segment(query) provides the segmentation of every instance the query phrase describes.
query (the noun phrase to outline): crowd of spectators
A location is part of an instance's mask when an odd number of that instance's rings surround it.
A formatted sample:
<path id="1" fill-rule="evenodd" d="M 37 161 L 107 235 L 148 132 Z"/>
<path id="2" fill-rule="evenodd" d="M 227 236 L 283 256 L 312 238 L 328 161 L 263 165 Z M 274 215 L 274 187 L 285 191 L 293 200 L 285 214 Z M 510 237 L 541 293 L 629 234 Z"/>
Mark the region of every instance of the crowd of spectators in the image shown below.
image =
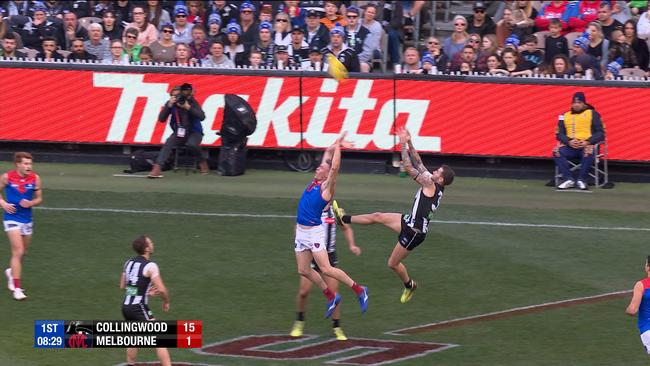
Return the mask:
<path id="1" fill-rule="evenodd" d="M 650 19 L 647 1 L 588 0 L 580 1 L 472 1 L 472 15 L 452 17 L 453 30 L 448 38 L 426 37 L 421 44 L 416 38 L 417 29 L 436 8 L 460 2 L 390 1 L 214 1 L 120 0 L 32 1 L 0 1 L 0 58 L 31 58 L 60 61 L 64 60 L 113 64 L 144 64 L 161 63 L 180 66 L 231 68 L 235 67 L 326 70 L 329 53 L 339 59 L 350 72 L 378 72 L 383 53 L 387 69 L 403 73 L 447 73 L 519 76 L 542 75 L 577 78 L 616 79 L 621 77 L 621 70 L 636 69 L 636 74 L 650 77 L 649 65 Z M 386 39 L 386 46 L 382 50 L 382 39 Z"/>

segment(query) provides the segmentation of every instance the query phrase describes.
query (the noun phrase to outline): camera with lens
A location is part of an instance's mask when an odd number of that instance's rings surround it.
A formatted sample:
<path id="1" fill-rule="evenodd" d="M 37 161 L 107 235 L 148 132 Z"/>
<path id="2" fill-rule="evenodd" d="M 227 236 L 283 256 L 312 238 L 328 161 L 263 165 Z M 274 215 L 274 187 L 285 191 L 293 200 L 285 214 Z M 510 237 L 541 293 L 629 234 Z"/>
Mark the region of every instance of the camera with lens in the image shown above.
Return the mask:
<path id="1" fill-rule="evenodd" d="M 177 95 L 176 96 L 176 104 L 180 105 L 184 105 L 187 100 L 188 100 L 186 95 L 183 95 L 182 93 Z"/>

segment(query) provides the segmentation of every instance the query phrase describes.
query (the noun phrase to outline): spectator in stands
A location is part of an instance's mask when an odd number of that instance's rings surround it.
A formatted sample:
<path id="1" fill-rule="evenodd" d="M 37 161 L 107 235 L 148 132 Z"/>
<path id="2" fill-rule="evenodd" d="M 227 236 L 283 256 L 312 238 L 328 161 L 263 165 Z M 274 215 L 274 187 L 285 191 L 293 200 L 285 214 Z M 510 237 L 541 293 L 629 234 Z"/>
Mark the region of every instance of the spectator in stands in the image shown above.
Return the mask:
<path id="1" fill-rule="evenodd" d="M 297 25 L 294 25 L 292 29 L 291 36 L 291 42 L 288 47 L 288 54 L 291 59 L 291 63 L 294 65 L 303 67 L 304 68 L 308 68 L 309 64 L 309 46 L 304 39 L 304 29 Z"/>
<path id="2" fill-rule="evenodd" d="M 150 47 L 146 46 L 143 46 L 140 51 L 139 56 L 140 60 L 140 64 L 148 65 L 153 63 L 153 53 Z"/>
<path id="3" fill-rule="evenodd" d="M 118 39 L 113 39 L 115 40 L 111 40 L 110 46 L 110 56 L 104 59 L 102 63 L 113 64 L 118 64 L 125 65 L 129 64 L 129 56 L 125 53 L 122 41 Z"/>
<path id="4" fill-rule="evenodd" d="M 17 44 L 16 35 L 12 32 L 7 32 L 4 36 L 2 42 L 2 47 L 0 50 L 0 57 L 7 58 L 26 58 L 27 56 L 26 54 L 17 50 Z"/>
<path id="5" fill-rule="evenodd" d="M 194 157 L 200 160 L 200 169 L 202 174 L 209 174 L 209 168 L 207 160 L 203 159 L 200 147 L 200 144 L 203 137 L 203 130 L 201 122 L 205 119 L 205 114 L 198 102 L 193 97 L 193 90 L 192 85 L 186 83 L 177 88 L 173 88 L 170 94 L 170 99 L 163 107 L 158 117 L 158 122 L 165 123 L 169 118 L 169 124 L 173 132 L 167 139 L 160 152 L 157 157 L 156 162 L 153 166 L 152 170 L 148 176 L 150 178 L 162 178 L 162 167 L 171 155 L 173 149 L 184 145 Z M 184 97 L 182 103 L 179 103 L 178 97 L 181 93 Z M 187 45 L 181 43 L 177 46 L 180 48 Z"/>
<path id="6" fill-rule="evenodd" d="M 148 46 L 157 40 L 159 35 L 157 28 L 153 24 L 149 23 L 148 18 L 145 12 L 145 8 L 141 6 L 135 6 L 132 11 L 133 17 L 133 22 L 125 26 L 128 28 L 137 28 L 139 33 L 137 43 L 142 46 Z"/>
<path id="7" fill-rule="evenodd" d="M 129 62 L 136 62 L 140 61 L 139 58 L 139 53 L 143 45 L 137 44 L 138 32 L 137 28 L 128 28 L 125 32 L 123 47 L 124 52 L 129 56 Z"/>
<path id="8" fill-rule="evenodd" d="M 255 6 L 248 2 L 243 2 L 240 6 L 240 20 L 239 22 L 241 30 L 240 33 L 240 38 L 245 48 L 249 49 L 257 42 L 257 38 L 259 30 L 259 25 L 255 21 L 254 14 L 255 10 Z"/>
<path id="9" fill-rule="evenodd" d="M 462 61 L 460 65 L 460 69 L 459 71 L 461 75 L 469 75 L 473 73 L 474 69 L 472 63 L 466 61 Z"/>
<path id="10" fill-rule="evenodd" d="M 62 33 L 59 25 L 56 23 L 46 18 L 45 8 L 46 7 L 39 3 L 35 3 L 33 9 L 33 15 L 23 27 L 18 30 L 24 47 L 38 50 L 41 51 L 42 41 L 45 37 L 57 37 L 57 42 L 62 41 L 61 37 Z M 0 21 L 1 25 L 5 25 L 8 23 Z M 11 28 L 8 29 L 10 33 Z"/>
<path id="11" fill-rule="evenodd" d="M 131 23 L 130 12 L 130 5 L 131 7 L 130 1 L 126 0 L 119 0 L 114 3 L 112 7 L 115 12 L 116 18 L 119 24 L 127 23 Z"/>
<path id="12" fill-rule="evenodd" d="M 201 24 L 202 26 L 206 24 L 206 11 L 204 6 L 203 1 L 189 0 L 187 2 L 188 12 L 189 10 L 188 18 L 188 22 L 196 25 Z"/>
<path id="13" fill-rule="evenodd" d="M 174 64 L 178 66 L 195 66 L 199 63 L 191 57 L 191 52 L 190 48 L 187 44 L 183 43 L 179 43 L 176 47 L 176 56 Z"/>
<path id="14" fill-rule="evenodd" d="M 503 15 L 502 19 L 497 22 L 496 28 L 497 42 L 499 49 L 503 49 L 505 46 L 505 40 L 510 37 L 515 26 L 515 22 L 512 15 L 512 9 L 506 7 L 503 11 Z"/>
<path id="15" fill-rule="evenodd" d="M 453 20 L 454 27 L 454 31 L 451 36 L 445 39 L 443 48 L 448 55 L 453 58 L 454 55 L 462 50 L 469 38 L 469 34 L 467 32 L 467 22 L 466 18 L 460 15 L 456 15 Z"/>
<path id="16" fill-rule="evenodd" d="M 623 67 L 623 58 L 619 57 L 610 63 L 606 66 L 604 79 L 607 80 L 621 80 L 623 79 L 621 75 L 620 76 L 620 71 Z"/>
<path id="17" fill-rule="evenodd" d="M 598 79 L 602 79 L 601 67 L 597 59 L 592 55 L 587 53 L 589 40 L 586 37 L 582 36 L 575 39 L 573 48 L 574 54 L 570 59 L 574 72 L 574 76 L 578 78 Z"/>
<path id="18" fill-rule="evenodd" d="M 570 61 L 566 55 L 562 54 L 557 54 L 549 63 L 549 65 L 544 68 L 543 73 L 544 74 L 553 76 L 557 78 L 566 78 L 571 75 L 573 75 L 573 70 L 571 69 L 571 65 Z"/>
<path id="19" fill-rule="evenodd" d="M 348 47 L 354 50 L 359 60 L 360 64 L 364 64 L 369 65 L 372 59 L 372 53 L 364 47 L 365 41 L 369 34 L 369 30 L 361 25 L 360 18 L 360 9 L 354 5 L 346 8 L 346 16 L 348 23 L 345 29 L 345 42 Z M 366 67 L 369 71 L 369 66 Z"/>
<path id="20" fill-rule="evenodd" d="M 517 51 L 511 48 L 506 48 L 502 54 L 503 63 L 500 68 L 507 71 L 509 76 L 515 77 L 522 76 L 530 76 L 534 73 L 522 65 L 519 58 Z"/>
<path id="21" fill-rule="evenodd" d="M 51 36 L 43 37 L 41 49 L 43 50 L 36 55 L 36 59 L 41 59 L 44 61 L 63 61 L 64 59 L 62 55 L 57 51 L 57 44 L 56 38 Z M 120 54 L 121 52 L 121 45 L 120 47 Z"/>
<path id="22" fill-rule="evenodd" d="M 565 0 L 553 0 L 543 5 L 538 15 L 535 19 L 535 26 L 538 31 L 550 31 L 551 23 L 553 19 L 557 19 L 559 23 L 560 27 L 560 33 L 564 30 L 568 29 L 568 24 L 561 20 L 566 10 L 568 2 Z M 553 55 L 549 60 L 552 59 Z"/>
<path id="23" fill-rule="evenodd" d="M 226 27 L 227 41 L 224 52 L 230 60 L 234 62 L 236 66 L 241 66 L 246 65 L 248 57 L 247 53 L 248 49 L 244 47 L 240 40 L 241 28 L 236 22 L 232 22 Z"/>
<path id="24" fill-rule="evenodd" d="M 104 36 L 109 40 L 117 39 L 121 39 L 123 32 L 120 23 L 116 22 L 116 17 L 115 12 L 109 9 L 103 12 L 101 26 L 102 24 L 103 32 Z"/>
<path id="25" fill-rule="evenodd" d="M 305 26 L 305 19 L 307 11 L 299 6 L 299 1 L 294 0 L 292 1 L 287 0 L 282 3 L 279 8 L 280 12 L 286 13 L 289 16 L 291 25 L 292 27 L 296 26 L 303 27 Z"/>
<path id="26" fill-rule="evenodd" d="M 249 61 L 249 68 L 256 69 L 263 67 L 262 62 L 262 55 L 259 51 L 253 50 L 250 52 Z"/>
<path id="27" fill-rule="evenodd" d="M 46 12 L 47 16 L 61 18 L 61 16 L 69 12 L 71 12 L 68 6 L 69 2 L 67 1 L 50 0 L 41 2 L 46 8 Z M 75 17 L 78 18 L 77 14 L 75 12 Z"/>
<path id="28" fill-rule="evenodd" d="M 589 23 L 598 20 L 598 11 L 601 1 L 599 0 L 584 0 L 580 1 L 570 2 L 567 6 L 567 8 L 564 14 L 563 20 L 568 24 L 570 32 L 578 32 L 583 33 Z"/>
<path id="29" fill-rule="evenodd" d="M 604 38 L 608 40 L 611 39 L 611 33 L 615 30 L 623 31 L 623 24 L 612 17 L 612 8 L 609 2 L 604 2 L 600 4 L 598 12 L 598 21 L 601 27 L 602 33 Z"/>
<path id="30" fill-rule="evenodd" d="M 223 0 L 214 0 L 211 5 L 213 13 L 217 13 L 220 17 L 221 21 L 221 24 L 229 24 L 233 20 L 237 21 L 238 17 L 238 9 L 237 5 L 228 2 Z"/>
<path id="31" fill-rule="evenodd" d="M 481 47 L 475 50 L 477 54 L 477 58 L 474 67 L 474 71 L 485 73 L 488 69 L 487 64 L 487 60 L 489 56 L 498 52 L 496 41 L 496 34 L 487 34 L 481 42 Z"/>
<path id="32" fill-rule="evenodd" d="M 638 68 L 639 66 L 635 53 L 631 46 L 626 42 L 626 38 L 622 31 L 616 30 L 612 32 L 610 43 L 609 52 L 607 58 L 609 60 L 614 60 L 621 59 L 621 64 L 623 68 Z"/>
<path id="33" fill-rule="evenodd" d="M 618 21 L 619 23 L 624 24 L 628 20 L 632 18 L 631 12 L 629 7 L 626 1 L 621 0 L 615 1 L 617 0 L 610 0 L 612 11 L 612 18 Z"/>
<path id="34" fill-rule="evenodd" d="M 637 38 L 647 41 L 645 42 L 650 42 L 650 11 L 646 11 L 639 17 L 637 25 Z M 650 44 L 647 45 L 650 47 Z"/>
<path id="35" fill-rule="evenodd" d="M 562 35 L 562 24 L 561 19 L 555 18 L 550 20 L 548 28 L 550 33 L 545 40 L 544 57 L 544 61 L 547 65 L 552 64 L 552 60 L 554 60 L 557 55 L 562 55 L 569 56 L 568 40 Z"/>
<path id="36" fill-rule="evenodd" d="M 588 33 L 589 41 L 589 47 L 587 53 L 592 55 L 599 61 L 603 68 L 605 67 L 608 62 L 607 58 L 608 54 L 609 46 L 609 40 L 604 38 L 600 24 L 597 22 L 590 22 L 587 27 L 586 33 Z"/>
<path id="37" fill-rule="evenodd" d="M 638 38 L 636 32 L 636 22 L 631 19 L 626 21 L 624 25 L 624 30 L 625 42 L 630 45 L 635 54 L 639 67 L 644 70 L 648 72 L 648 65 L 650 61 L 650 55 L 648 45 L 645 41 Z"/>
<path id="38" fill-rule="evenodd" d="M 192 41 L 189 45 L 191 52 L 191 58 L 195 63 L 207 57 L 210 53 L 210 44 L 206 38 L 206 34 L 205 30 L 201 24 L 198 24 L 193 27 L 192 32 Z"/>
<path id="39" fill-rule="evenodd" d="M 80 39 L 72 40 L 71 49 L 71 53 L 67 57 L 67 61 L 93 61 L 98 60 L 96 56 L 86 51 L 84 44 L 84 40 Z"/>
<path id="40" fill-rule="evenodd" d="M 404 52 L 403 58 L 405 62 L 401 66 L 401 73 L 420 74 L 423 72 L 419 53 L 415 47 L 407 47 Z"/>
<path id="41" fill-rule="evenodd" d="M 160 1 L 154 0 L 148 0 L 146 3 L 146 17 L 149 23 L 154 25 L 158 30 L 162 29 L 163 25 L 172 23 L 170 15 L 168 11 L 164 9 Z"/>
<path id="42" fill-rule="evenodd" d="M 194 24 L 187 22 L 188 11 L 187 7 L 181 3 L 180 3 L 175 6 L 174 11 L 175 18 L 174 27 L 174 33 L 172 39 L 176 44 L 180 43 L 184 43 L 189 44 L 192 40 L 192 29 Z"/>
<path id="43" fill-rule="evenodd" d="M 498 54 L 494 53 L 494 54 L 489 55 L 486 61 L 487 69 L 486 74 L 489 75 L 507 75 L 506 71 L 500 68 L 502 63 L 502 60 Z"/>
<path id="44" fill-rule="evenodd" d="M 518 36 L 514 34 L 510 34 L 512 35 L 506 39 L 504 43 L 505 43 L 505 48 L 511 48 L 515 50 L 516 51 L 518 51 L 521 42 Z"/>
<path id="45" fill-rule="evenodd" d="M 30 14 L 30 1 L 8 1 L 5 6 L 6 10 L 5 16 L 12 16 L 16 15 L 29 16 Z"/>
<path id="46" fill-rule="evenodd" d="M 281 45 L 277 45 L 275 48 L 275 55 L 272 66 L 274 68 L 280 69 L 284 69 L 294 66 L 291 64 L 291 60 L 289 56 L 287 46 Z"/>
<path id="47" fill-rule="evenodd" d="M 648 8 L 648 0 L 631 0 L 629 3 L 629 7 L 632 15 L 636 17 L 640 16 L 639 15 L 644 13 Z"/>
<path id="48" fill-rule="evenodd" d="M 421 64 L 421 68 L 422 74 L 430 74 L 437 73 L 437 69 L 435 66 L 435 62 L 432 57 L 431 54 L 425 51 L 425 52 L 422 57 Z"/>
<path id="49" fill-rule="evenodd" d="M 449 71 L 453 72 L 457 72 L 461 71 L 460 68 L 462 63 L 465 62 L 472 64 L 472 70 L 477 60 L 477 51 L 472 45 L 468 44 L 464 46 L 463 50 L 455 55 L 452 59 L 449 69 Z"/>
<path id="50" fill-rule="evenodd" d="M 171 63 L 175 61 L 176 42 L 175 44 L 172 39 L 174 32 L 174 28 L 172 24 L 167 24 L 162 27 L 159 40 L 154 42 L 149 46 L 153 54 L 153 58 L 154 62 Z"/>
<path id="51" fill-rule="evenodd" d="M 200 62 L 203 67 L 235 68 L 234 62 L 229 59 L 224 53 L 224 45 L 219 42 L 212 42 L 210 46 L 210 54 Z"/>
<path id="52" fill-rule="evenodd" d="M 345 29 L 341 26 L 335 26 L 330 32 L 330 44 L 322 50 L 323 58 L 327 61 L 327 55 L 330 54 L 334 55 L 346 68 L 350 72 L 360 72 L 360 67 L 358 58 L 353 50 L 345 45 L 344 41 Z"/>
<path id="53" fill-rule="evenodd" d="M 291 29 L 289 17 L 286 13 L 278 13 L 275 18 L 274 26 L 272 34 L 273 42 L 276 45 L 283 45 L 287 46 L 291 41 Z"/>
<path id="54" fill-rule="evenodd" d="M 403 10 L 401 14 L 402 18 L 402 28 L 403 38 L 405 42 L 419 41 L 413 39 L 414 35 L 415 23 L 415 18 L 420 12 L 425 2 L 426 1 L 411 0 L 407 1 L 401 1 Z"/>
<path id="55" fill-rule="evenodd" d="M 375 20 L 377 13 L 377 6 L 372 3 L 368 3 L 365 7 L 361 24 L 364 28 L 368 29 L 369 33 L 364 42 L 364 53 L 369 54 L 371 58 L 369 62 L 360 60 L 361 72 L 369 72 L 372 68 L 372 59 L 381 59 L 381 40 L 383 32 L 383 28 L 379 22 Z"/>
<path id="56" fill-rule="evenodd" d="M 320 49 L 316 46 L 312 46 L 309 51 L 309 64 L 308 69 L 319 71 L 327 71 L 328 66 L 326 62 L 323 62 L 323 56 Z"/>
<path id="57" fill-rule="evenodd" d="M 482 40 L 481 35 L 480 35 L 476 33 L 472 33 L 469 38 L 467 42 L 467 45 L 469 45 L 473 47 L 477 56 L 480 51 L 482 46 Z"/>
<path id="58" fill-rule="evenodd" d="M 65 40 L 65 44 L 62 44 L 66 50 L 70 50 L 71 44 L 72 41 L 78 38 L 85 40 L 89 39 L 88 38 L 88 33 L 86 29 L 80 25 L 75 14 L 71 12 L 67 12 L 63 17 L 64 25 L 62 29 L 63 35 L 63 39 Z"/>
<path id="59" fill-rule="evenodd" d="M 337 24 L 343 27 L 347 26 L 347 20 L 342 15 L 338 14 L 339 8 L 339 2 L 331 0 L 326 0 L 324 7 L 325 14 L 320 21 L 327 29 L 331 31 Z"/>
<path id="60" fill-rule="evenodd" d="M 524 37 L 523 41 L 519 49 L 519 53 L 521 64 L 523 67 L 529 70 L 534 71 L 542 64 L 544 58 L 544 54 L 541 50 L 537 49 L 537 38 L 533 35 L 529 35 Z"/>
<path id="61" fill-rule="evenodd" d="M 259 12 L 258 23 L 265 22 L 273 23 L 273 10 L 271 5 L 269 4 L 264 4 L 266 5 L 262 6 Z"/>
<path id="62" fill-rule="evenodd" d="M 533 5 L 531 1 L 523 1 L 519 0 L 514 3 L 514 8 L 512 14 L 513 19 L 514 23 L 513 33 L 519 36 L 520 39 L 527 35 L 532 35 L 535 24 L 534 20 L 537 16 L 537 11 Z"/>
<path id="63" fill-rule="evenodd" d="M 261 22 L 259 26 L 259 31 L 258 42 L 254 48 L 258 51 L 262 53 L 263 57 L 263 65 L 269 67 L 273 65 L 274 56 L 275 52 L 275 45 L 272 40 L 272 24 L 269 22 Z"/>
<path id="64" fill-rule="evenodd" d="M 553 151 L 555 163 L 565 181 L 558 185 L 558 189 L 566 189 L 573 188 L 576 184 L 580 190 L 587 190 L 587 178 L 594 161 L 595 145 L 605 140 L 605 133 L 602 121 L 600 116 L 591 105 L 587 104 L 584 92 L 577 92 L 573 95 L 571 110 L 560 116 L 556 132 L 557 145 Z M 569 168 L 568 160 L 580 159 L 581 167 L 576 178 Z"/>
<path id="65" fill-rule="evenodd" d="M 486 4 L 482 1 L 475 1 L 473 8 L 473 15 L 470 15 L 467 19 L 468 24 L 467 31 L 469 34 L 474 33 L 478 34 L 482 37 L 488 34 L 496 34 L 496 25 L 490 16 L 486 14 Z"/>
<path id="66" fill-rule="evenodd" d="M 438 38 L 433 37 L 429 37 L 426 42 L 427 50 L 434 62 L 433 66 L 434 65 L 439 72 L 447 72 L 450 61 L 448 56 L 442 48 L 442 44 Z"/>
<path id="67" fill-rule="evenodd" d="M 324 25 L 320 23 L 320 16 L 316 10 L 308 10 L 306 19 L 305 38 L 306 42 L 308 43 L 310 47 L 318 47 L 319 50 L 326 47 L 329 43 L 329 31 Z"/>
<path id="68" fill-rule="evenodd" d="M 210 42 L 219 42 L 223 43 L 225 39 L 225 36 L 223 32 L 221 32 L 221 23 L 222 19 L 220 17 L 218 13 L 211 13 L 208 18 L 208 25 L 207 40 Z"/>
<path id="69" fill-rule="evenodd" d="M 109 41 L 103 38 L 102 26 L 98 23 L 93 23 L 88 26 L 89 36 L 89 40 L 84 42 L 84 47 L 87 52 L 95 56 L 97 60 L 102 60 L 108 56 L 110 51 Z"/>

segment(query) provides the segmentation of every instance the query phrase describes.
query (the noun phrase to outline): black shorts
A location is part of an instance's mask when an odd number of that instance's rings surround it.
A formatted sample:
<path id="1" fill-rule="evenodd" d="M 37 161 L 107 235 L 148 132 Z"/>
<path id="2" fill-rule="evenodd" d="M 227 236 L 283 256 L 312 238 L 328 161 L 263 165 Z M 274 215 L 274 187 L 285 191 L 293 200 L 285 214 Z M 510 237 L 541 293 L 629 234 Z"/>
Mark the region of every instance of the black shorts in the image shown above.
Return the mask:
<path id="1" fill-rule="evenodd" d="M 151 312 L 146 304 L 137 304 L 133 305 L 122 305 L 122 312 L 125 320 L 134 321 L 146 321 L 155 319 L 152 312 Z"/>
<path id="2" fill-rule="evenodd" d="M 333 267 L 337 267 L 338 263 L 338 259 L 335 251 L 333 252 L 328 252 L 328 256 L 330 265 Z M 320 273 L 321 272 L 315 261 L 316 260 L 312 260 L 311 267 L 315 270 Z"/>
<path id="3" fill-rule="evenodd" d="M 402 247 L 410 251 L 416 247 L 423 242 L 426 237 L 426 234 L 415 230 L 407 225 L 406 221 L 404 219 L 404 215 L 402 215 L 401 222 L 401 230 L 398 237 L 398 241 Z"/>

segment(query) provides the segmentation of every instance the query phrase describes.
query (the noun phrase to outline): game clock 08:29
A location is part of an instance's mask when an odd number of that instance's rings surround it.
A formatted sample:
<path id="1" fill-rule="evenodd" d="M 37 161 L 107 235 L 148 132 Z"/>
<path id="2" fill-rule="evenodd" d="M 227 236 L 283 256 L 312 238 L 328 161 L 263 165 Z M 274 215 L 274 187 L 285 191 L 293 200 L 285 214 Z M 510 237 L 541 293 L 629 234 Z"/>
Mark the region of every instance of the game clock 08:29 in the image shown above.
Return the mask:
<path id="1" fill-rule="evenodd" d="M 63 345 L 63 337 L 57 336 L 40 336 L 36 338 L 36 342 L 35 342 L 37 347 L 62 347 Z"/>

